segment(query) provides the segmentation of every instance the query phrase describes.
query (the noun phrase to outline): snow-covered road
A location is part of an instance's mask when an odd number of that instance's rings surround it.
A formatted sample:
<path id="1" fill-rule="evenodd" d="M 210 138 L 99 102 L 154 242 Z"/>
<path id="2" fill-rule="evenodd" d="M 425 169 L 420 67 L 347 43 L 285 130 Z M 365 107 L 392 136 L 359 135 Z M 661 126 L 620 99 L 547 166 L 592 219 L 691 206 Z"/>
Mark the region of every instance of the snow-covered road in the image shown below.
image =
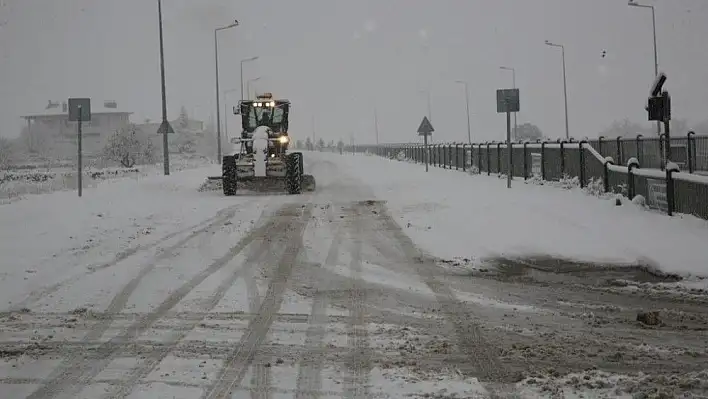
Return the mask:
<path id="1" fill-rule="evenodd" d="M 168 177 L 115 180 L 86 191 L 82 200 L 67 192 L 36 196 L 0 208 L 0 398 L 253 398 L 554 397 L 597 394 L 601 397 L 630 397 L 637 392 L 708 393 L 708 354 L 705 280 L 708 230 L 705 224 L 655 215 L 628 205 L 619 207 L 579 192 L 519 184 L 512 195 L 499 179 L 436 169 L 425 175 L 417 165 L 363 156 L 305 153 L 306 169 L 317 178 L 317 192 L 294 196 L 285 195 L 224 197 L 219 192 L 197 192 L 205 176 L 218 174 L 218 167 L 183 171 Z M 636 322 L 639 311 L 659 311 L 657 324 Z M 676 242 L 665 243 L 667 235 L 676 235 Z"/>

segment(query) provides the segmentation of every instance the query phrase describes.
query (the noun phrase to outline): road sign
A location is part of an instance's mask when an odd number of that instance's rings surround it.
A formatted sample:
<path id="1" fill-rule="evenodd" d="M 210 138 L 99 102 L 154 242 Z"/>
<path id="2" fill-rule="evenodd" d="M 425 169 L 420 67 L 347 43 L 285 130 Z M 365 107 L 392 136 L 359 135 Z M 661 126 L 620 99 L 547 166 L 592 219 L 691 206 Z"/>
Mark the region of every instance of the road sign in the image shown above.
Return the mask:
<path id="1" fill-rule="evenodd" d="M 172 127 L 168 121 L 163 121 L 157 131 L 158 134 L 164 134 L 166 131 L 169 135 L 170 134 L 176 133 L 175 132 Z"/>
<path id="2" fill-rule="evenodd" d="M 512 163 L 512 157 L 513 145 L 511 141 L 511 113 L 517 112 L 520 110 L 519 89 L 513 88 L 515 89 L 499 89 L 496 91 L 497 101 L 497 113 L 506 113 L 507 125 L 507 150 L 508 154 L 507 177 L 507 187 L 511 189 L 512 171 L 513 170 Z"/>
<path id="3" fill-rule="evenodd" d="M 81 118 L 80 118 L 82 122 L 87 122 L 91 121 L 91 113 L 90 98 L 68 98 L 69 117 L 69 121 L 79 121 L 79 110 L 81 113 Z"/>
<path id="4" fill-rule="evenodd" d="M 82 123 L 85 122 L 91 121 L 91 113 L 90 98 L 68 98 L 69 116 L 69 121 L 77 121 L 77 181 L 78 197 L 82 196 L 83 181 L 82 177 L 83 175 L 82 152 Z"/>
<path id="5" fill-rule="evenodd" d="M 428 165 L 429 155 L 428 138 L 434 131 L 433 127 L 427 116 L 424 117 L 420 124 L 418 130 L 417 128 L 417 133 L 424 138 L 424 147 L 425 155 L 424 153 L 426 172 L 428 171 Z"/>
<path id="6" fill-rule="evenodd" d="M 419 135 L 426 136 L 430 135 L 434 132 L 434 128 L 429 120 L 426 115 L 426 117 L 424 117 L 417 131 Z"/>
<path id="7" fill-rule="evenodd" d="M 519 112 L 520 110 L 519 89 L 498 89 L 496 93 L 497 93 L 497 113 L 515 112 Z"/>

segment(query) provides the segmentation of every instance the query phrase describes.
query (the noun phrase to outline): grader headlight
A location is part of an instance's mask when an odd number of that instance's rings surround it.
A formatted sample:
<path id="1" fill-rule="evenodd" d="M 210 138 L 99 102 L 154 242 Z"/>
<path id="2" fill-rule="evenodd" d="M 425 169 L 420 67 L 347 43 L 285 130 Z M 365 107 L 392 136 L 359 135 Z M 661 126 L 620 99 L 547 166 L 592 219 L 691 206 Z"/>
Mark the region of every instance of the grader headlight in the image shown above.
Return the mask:
<path id="1" fill-rule="evenodd" d="M 278 139 L 278 141 L 282 144 L 287 144 L 289 141 L 289 137 L 287 136 L 280 136 Z"/>

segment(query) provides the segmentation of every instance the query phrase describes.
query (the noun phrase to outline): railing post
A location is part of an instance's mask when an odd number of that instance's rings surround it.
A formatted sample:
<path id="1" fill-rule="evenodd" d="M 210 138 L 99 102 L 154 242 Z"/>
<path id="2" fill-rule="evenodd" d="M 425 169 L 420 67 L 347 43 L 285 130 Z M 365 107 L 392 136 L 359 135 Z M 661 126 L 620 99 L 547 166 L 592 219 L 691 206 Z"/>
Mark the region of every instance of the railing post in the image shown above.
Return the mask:
<path id="1" fill-rule="evenodd" d="M 501 164 L 502 166 L 501 157 L 501 145 L 504 143 L 500 142 L 498 143 L 497 144 L 497 173 L 499 174 L 503 173 L 501 171 Z"/>
<path id="2" fill-rule="evenodd" d="M 610 191 L 609 176 L 609 165 L 613 165 L 614 163 L 612 157 L 606 157 L 603 164 L 604 168 L 603 172 L 603 176 L 604 190 L 606 194 Z"/>
<path id="3" fill-rule="evenodd" d="M 453 146 L 454 145 L 450 144 L 448 150 L 449 165 L 451 170 L 453 167 L 452 163 L 453 155 Z M 457 158 L 455 158 L 455 169 L 457 169 Z M 454 144 L 455 151 L 457 151 L 458 144 Z"/>
<path id="4" fill-rule="evenodd" d="M 452 169 L 452 144 L 449 144 L 446 153 L 447 153 L 448 163 L 449 169 Z"/>
<path id="5" fill-rule="evenodd" d="M 695 137 L 692 136 L 696 135 L 694 131 L 689 131 L 687 135 L 687 159 L 688 163 L 689 173 L 694 173 L 695 166 L 694 165 L 695 160 L 693 155 L 695 150 Z"/>
<path id="6" fill-rule="evenodd" d="M 523 166 L 524 180 L 528 180 L 528 142 L 524 142 L 523 147 Z"/>
<path id="7" fill-rule="evenodd" d="M 665 170 L 665 153 L 664 144 L 666 135 L 665 133 L 661 133 L 659 137 L 660 157 L 660 168 L 662 171 Z"/>
<path id="8" fill-rule="evenodd" d="M 639 167 L 639 162 L 637 158 L 632 157 L 627 161 L 628 173 L 628 196 L 631 201 L 635 196 L 635 183 L 632 170 Z"/>
<path id="9" fill-rule="evenodd" d="M 679 168 L 677 164 L 673 162 L 668 162 L 666 165 L 666 185 L 667 207 L 667 215 L 672 216 L 675 209 L 675 193 L 673 173 L 675 172 L 679 172 Z"/>
<path id="10" fill-rule="evenodd" d="M 507 162 L 507 167 L 511 169 L 506 172 L 509 174 L 513 177 L 513 154 L 514 144 L 512 140 L 510 146 L 508 146 L 509 155 L 508 153 L 509 158 L 509 162 Z"/>
<path id="11" fill-rule="evenodd" d="M 566 140 L 561 140 L 560 143 L 560 157 L 561 175 L 561 179 L 565 174 L 565 150 L 564 146 L 566 142 L 564 141 Z"/>
<path id="12" fill-rule="evenodd" d="M 481 159 L 482 151 L 482 144 L 481 142 L 478 146 L 478 164 L 479 174 L 483 173 L 482 172 L 481 168 L 482 166 L 482 157 Z"/>
<path id="13" fill-rule="evenodd" d="M 462 170 L 465 171 L 466 171 L 466 164 L 467 160 L 466 145 L 468 144 L 463 144 L 462 149 Z"/>
<path id="14" fill-rule="evenodd" d="M 603 145 L 603 139 L 606 138 L 602 135 L 601 134 L 598 138 L 598 151 L 600 154 L 600 155 L 604 156 L 602 149 Z"/>
<path id="15" fill-rule="evenodd" d="M 546 180 L 545 155 L 545 147 L 547 142 L 544 140 L 541 144 L 541 179 L 545 181 Z"/>
<path id="16" fill-rule="evenodd" d="M 455 170 L 459 170 L 459 144 L 455 144 Z"/>
<path id="17" fill-rule="evenodd" d="M 585 187 L 585 157 L 584 146 L 587 142 L 587 140 L 581 140 L 579 143 L 578 147 L 579 153 L 579 161 L 580 167 L 579 171 L 580 187 L 583 188 Z"/>
<path id="18" fill-rule="evenodd" d="M 621 142 L 622 136 L 617 136 L 616 140 L 617 150 L 617 160 L 616 160 L 620 165 L 622 162 L 622 146 Z"/>
<path id="19" fill-rule="evenodd" d="M 441 146 L 442 152 L 442 165 L 443 169 L 447 169 L 448 167 L 449 160 L 447 159 L 449 155 L 448 150 L 450 145 L 446 144 L 442 144 Z"/>
<path id="20" fill-rule="evenodd" d="M 491 168 L 490 155 L 490 144 L 492 143 L 487 142 L 487 167 L 488 177 L 491 173 L 490 168 Z M 492 142 L 493 144 L 493 141 Z"/>

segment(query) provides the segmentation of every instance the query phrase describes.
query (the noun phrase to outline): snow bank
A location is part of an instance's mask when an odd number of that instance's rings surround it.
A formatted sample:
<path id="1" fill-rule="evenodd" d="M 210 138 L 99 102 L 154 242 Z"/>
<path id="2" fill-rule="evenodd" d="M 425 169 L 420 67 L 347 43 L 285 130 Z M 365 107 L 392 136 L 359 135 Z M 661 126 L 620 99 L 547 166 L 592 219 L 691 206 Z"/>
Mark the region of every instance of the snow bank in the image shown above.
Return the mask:
<path id="1" fill-rule="evenodd" d="M 76 190 L 78 183 L 77 172 L 73 169 L 65 165 L 54 168 L 30 168 L 0 171 L 0 204 L 16 201 L 30 195 L 45 194 L 59 191 Z M 123 178 L 130 178 L 134 179 L 162 174 L 163 170 L 162 163 L 153 165 L 138 165 L 132 168 L 102 168 L 88 167 L 84 168 L 82 185 L 85 189 L 95 187 L 104 181 Z M 175 172 L 202 167 L 211 163 L 208 159 L 202 156 L 194 156 L 176 155 L 171 158 L 171 171 Z"/>
<path id="2" fill-rule="evenodd" d="M 433 255 L 447 259 L 462 257 L 476 259 L 499 256 L 550 255 L 594 262 L 639 263 L 656 266 L 667 272 L 708 276 L 708 249 L 705 245 L 708 239 L 708 223 L 690 218 L 672 218 L 631 205 L 617 207 L 613 199 L 602 199 L 588 195 L 579 189 L 562 190 L 551 187 L 523 184 L 523 180 L 515 178 L 511 189 L 506 189 L 506 181 L 498 178 L 432 168 L 426 174 L 424 166 L 373 157 L 316 153 L 308 153 L 305 158 L 320 159 L 335 163 L 338 167 L 329 172 L 320 169 L 317 179 L 329 179 L 342 172 L 366 182 L 378 199 L 386 200 L 393 216 L 417 244 Z M 330 172 L 334 176 L 322 176 Z"/>
<path id="3" fill-rule="evenodd" d="M 198 193 L 197 189 L 207 176 L 221 173 L 218 165 L 172 173 L 170 176 L 148 176 L 138 180 L 129 178 L 110 180 L 95 188 L 85 190 L 81 198 L 72 190 L 28 197 L 24 200 L 0 206 L 0 284 L 0 306 L 4 306 L 26 293 L 104 263 L 135 246 L 149 244 L 170 233 L 186 229 L 216 215 L 218 211 L 229 206 L 242 204 L 244 209 L 238 214 L 245 219 L 253 215 L 247 204 L 254 204 L 255 212 L 267 205 L 266 200 L 259 204 L 252 198 L 227 198 L 218 193 Z"/>

